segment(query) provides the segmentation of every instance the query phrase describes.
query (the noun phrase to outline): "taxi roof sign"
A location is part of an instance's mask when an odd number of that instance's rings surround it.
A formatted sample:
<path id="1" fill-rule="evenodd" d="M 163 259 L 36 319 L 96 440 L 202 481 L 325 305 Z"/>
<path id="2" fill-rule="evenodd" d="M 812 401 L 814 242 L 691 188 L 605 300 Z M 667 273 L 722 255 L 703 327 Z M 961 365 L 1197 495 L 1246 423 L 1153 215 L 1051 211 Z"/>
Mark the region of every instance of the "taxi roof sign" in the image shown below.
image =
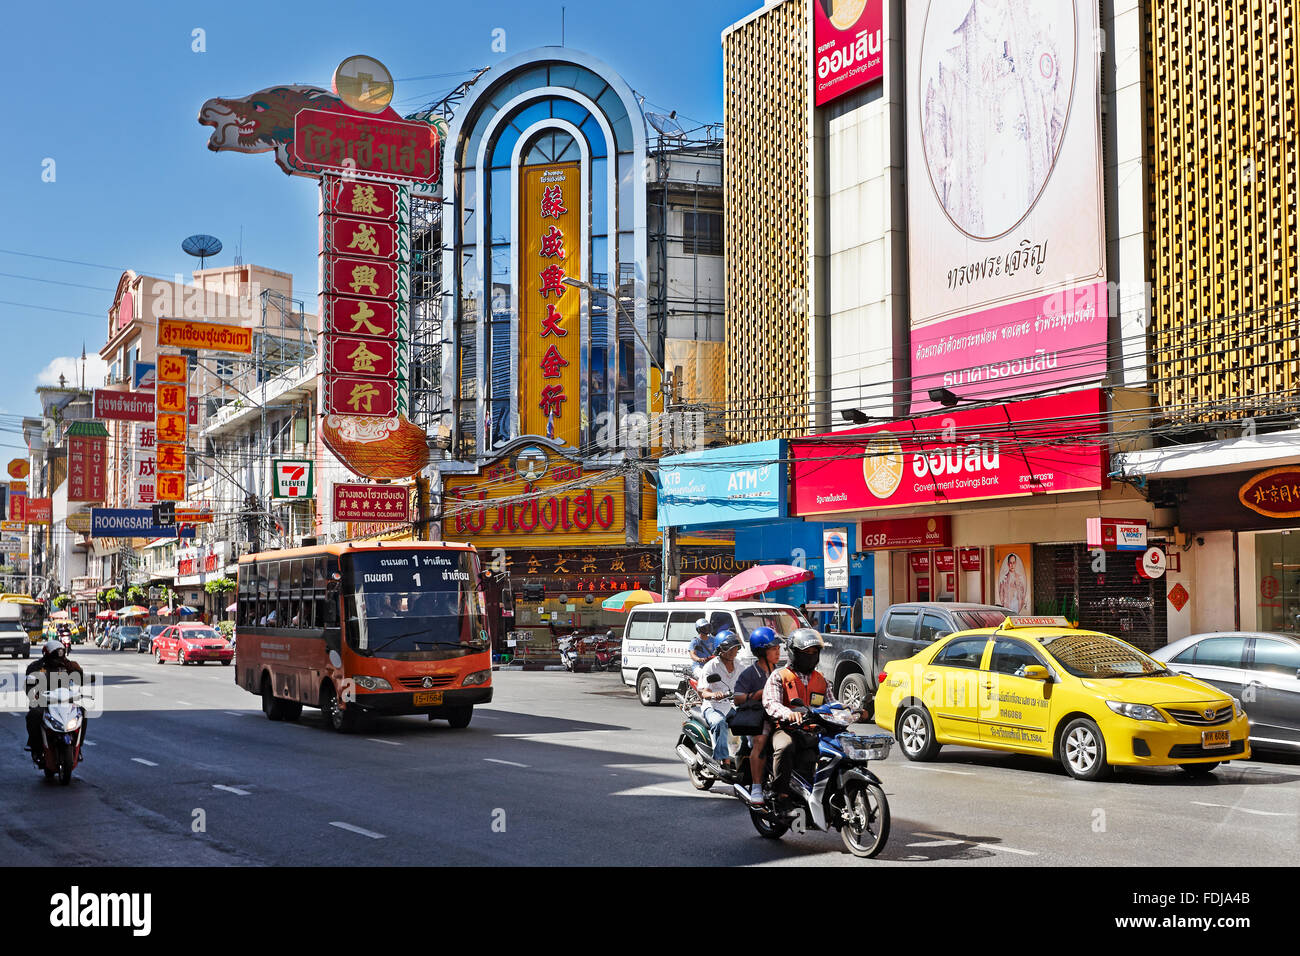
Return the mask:
<path id="1" fill-rule="evenodd" d="M 1002 629 L 1030 627 L 1074 627 L 1075 625 L 1063 616 L 1008 616 L 1002 625 Z"/>

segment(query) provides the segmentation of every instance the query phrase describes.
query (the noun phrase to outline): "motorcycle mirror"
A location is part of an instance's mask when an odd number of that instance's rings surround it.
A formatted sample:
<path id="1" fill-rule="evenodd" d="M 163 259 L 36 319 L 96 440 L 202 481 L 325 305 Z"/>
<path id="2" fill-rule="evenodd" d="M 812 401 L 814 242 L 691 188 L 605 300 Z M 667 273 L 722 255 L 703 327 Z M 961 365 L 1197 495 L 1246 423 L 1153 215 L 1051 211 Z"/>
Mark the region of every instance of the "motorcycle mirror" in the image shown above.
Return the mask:
<path id="1" fill-rule="evenodd" d="M 790 707 L 801 707 L 806 706 L 805 702 L 799 698 L 794 698 L 790 703 Z"/>
<path id="2" fill-rule="evenodd" d="M 709 677 L 709 683 L 719 682 L 723 681 L 720 675 L 714 674 Z"/>

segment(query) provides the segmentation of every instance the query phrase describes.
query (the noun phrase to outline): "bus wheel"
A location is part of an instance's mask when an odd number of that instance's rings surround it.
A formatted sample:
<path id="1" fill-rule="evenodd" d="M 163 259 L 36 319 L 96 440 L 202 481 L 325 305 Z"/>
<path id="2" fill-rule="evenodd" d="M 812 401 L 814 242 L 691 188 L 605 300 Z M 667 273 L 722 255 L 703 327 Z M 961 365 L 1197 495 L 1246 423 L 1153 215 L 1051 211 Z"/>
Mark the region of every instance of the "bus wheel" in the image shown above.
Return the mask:
<path id="1" fill-rule="evenodd" d="M 470 724 L 473 711 L 473 706 L 450 708 L 445 716 L 448 721 L 451 728 L 458 729 L 464 729 Z"/>
<path id="2" fill-rule="evenodd" d="M 269 720 L 276 721 L 281 721 L 285 719 L 285 706 L 286 702 L 274 696 L 271 681 L 269 675 L 264 675 L 262 682 L 261 694 L 263 711 Z"/>
<path id="3" fill-rule="evenodd" d="M 338 733 L 350 733 L 356 729 L 358 722 L 358 713 L 353 709 L 345 709 L 341 706 L 332 682 L 327 681 L 322 684 L 320 699 L 320 706 L 330 725 Z"/>

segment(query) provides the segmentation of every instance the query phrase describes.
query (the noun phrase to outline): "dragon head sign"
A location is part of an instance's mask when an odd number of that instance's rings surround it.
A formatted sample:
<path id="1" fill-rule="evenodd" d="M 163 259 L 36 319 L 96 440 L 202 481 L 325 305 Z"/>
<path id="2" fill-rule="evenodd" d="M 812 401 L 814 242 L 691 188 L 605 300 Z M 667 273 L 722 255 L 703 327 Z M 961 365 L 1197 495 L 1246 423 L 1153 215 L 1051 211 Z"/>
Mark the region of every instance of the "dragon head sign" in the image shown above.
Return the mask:
<path id="1" fill-rule="evenodd" d="M 322 441 L 354 474 L 373 479 L 407 478 L 419 472 L 430 459 L 425 432 L 406 417 L 410 407 L 409 355 L 410 331 L 410 209 L 413 188 L 429 189 L 438 183 L 446 124 L 440 117 L 402 117 L 388 105 L 394 89 L 390 73 L 372 57 L 349 57 L 335 72 L 333 93 L 313 86 L 271 86 L 243 97 L 209 99 L 199 110 L 198 123 L 214 128 L 207 143 L 212 151 L 271 152 L 284 172 L 319 179 L 323 226 L 320 237 L 324 282 L 320 310 L 325 338 Z"/>

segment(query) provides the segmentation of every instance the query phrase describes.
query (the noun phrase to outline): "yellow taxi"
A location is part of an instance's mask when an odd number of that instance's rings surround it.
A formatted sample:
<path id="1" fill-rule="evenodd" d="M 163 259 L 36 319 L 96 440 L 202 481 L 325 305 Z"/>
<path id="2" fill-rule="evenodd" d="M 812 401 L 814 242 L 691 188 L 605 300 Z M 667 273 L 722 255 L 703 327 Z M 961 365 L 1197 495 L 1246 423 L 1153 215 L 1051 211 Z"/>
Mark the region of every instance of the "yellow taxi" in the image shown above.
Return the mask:
<path id="1" fill-rule="evenodd" d="M 877 724 L 894 733 L 905 756 L 917 762 L 932 759 L 944 743 L 1055 757 L 1076 779 L 1097 780 L 1108 776 L 1114 766 L 1178 766 L 1193 776 L 1211 773 L 1221 762 L 1250 757 L 1248 721 L 1238 701 L 1204 682 L 1173 674 L 1165 665 L 1116 637 L 1079 629 L 1058 617 L 1012 617 L 996 628 L 982 628 L 950 634 L 910 658 L 889 663 L 879 677 L 875 714 Z"/>

